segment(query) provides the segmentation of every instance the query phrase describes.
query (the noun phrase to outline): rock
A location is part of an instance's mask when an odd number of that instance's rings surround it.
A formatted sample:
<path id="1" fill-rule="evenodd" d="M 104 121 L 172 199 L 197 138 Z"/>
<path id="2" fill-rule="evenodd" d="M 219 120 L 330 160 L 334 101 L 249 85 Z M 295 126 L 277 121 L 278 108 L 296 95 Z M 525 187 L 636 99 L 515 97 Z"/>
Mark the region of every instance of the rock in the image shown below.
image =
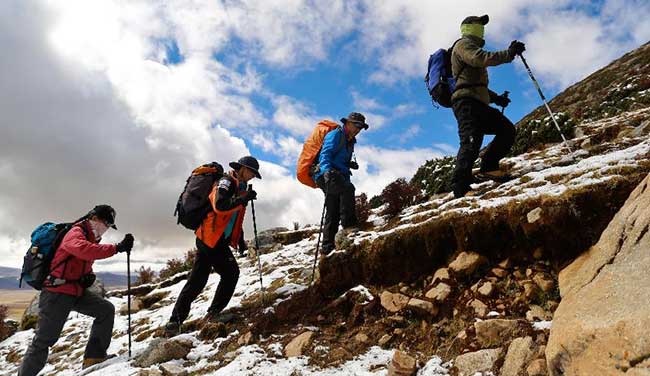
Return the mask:
<path id="1" fill-rule="evenodd" d="M 623 369 L 630 368 L 625 375 L 630 375 L 637 371 L 644 372 L 640 367 L 631 367 L 630 360 L 646 356 L 650 353 L 650 284 L 650 231 L 650 213 L 647 209 L 650 205 L 650 175 L 632 193 L 601 235 L 597 243 L 560 272 L 559 285 L 562 298 L 554 316 L 546 351 L 549 375 L 599 375 L 622 374 Z"/>
<path id="2" fill-rule="evenodd" d="M 369 340 L 369 337 L 364 333 L 359 333 L 354 337 L 355 341 L 366 344 Z"/>
<path id="3" fill-rule="evenodd" d="M 431 299 L 437 302 L 442 302 L 446 300 L 452 291 L 451 286 L 445 283 L 439 283 L 437 286 L 429 290 L 425 295 L 426 298 Z"/>
<path id="4" fill-rule="evenodd" d="M 533 251 L 533 257 L 535 260 L 539 260 L 542 259 L 543 255 L 543 248 L 539 247 Z"/>
<path id="5" fill-rule="evenodd" d="M 438 312 L 438 308 L 431 302 L 415 298 L 411 298 L 408 302 L 408 307 L 412 310 L 423 314 L 435 316 Z"/>
<path id="6" fill-rule="evenodd" d="M 477 317 L 484 317 L 488 314 L 489 310 L 489 307 L 481 301 L 477 299 L 472 299 L 468 304 L 467 306 L 473 308 L 475 313 Z"/>
<path id="7" fill-rule="evenodd" d="M 401 288 L 400 289 L 400 293 L 405 294 L 407 294 L 409 291 L 409 287 L 405 286 Z"/>
<path id="8" fill-rule="evenodd" d="M 201 339 L 205 341 L 211 341 L 217 338 L 225 338 L 228 334 L 227 328 L 224 323 L 220 322 L 212 323 L 214 322 L 209 322 L 204 325 L 201 329 L 198 336 Z"/>
<path id="9" fill-rule="evenodd" d="M 500 268 L 494 268 L 490 270 L 492 274 L 499 278 L 504 278 L 509 273 L 505 270 Z"/>
<path id="10" fill-rule="evenodd" d="M 238 342 L 239 345 L 242 346 L 248 345 L 252 343 L 253 341 L 253 336 L 252 332 L 247 332 L 239 337 Z"/>
<path id="11" fill-rule="evenodd" d="M 544 359 L 536 359 L 531 362 L 526 369 L 527 375 L 530 376 L 545 376 L 549 373 L 547 373 L 547 369 L 546 360 Z"/>
<path id="12" fill-rule="evenodd" d="M 533 278 L 533 280 L 541 290 L 547 293 L 552 291 L 555 287 L 555 283 L 553 279 L 541 273 L 537 273 Z"/>
<path id="13" fill-rule="evenodd" d="M 409 297 L 402 294 L 396 293 L 392 293 L 388 291 L 384 291 L 380 296 L 380 300 L 381 304 L 384 308 L 390 312 L 394 313 L 398 312 L 408 305 Z"/>
<path id="14" fill-rule="evenodd" d="M 350 248 L 354 243 L 354 238 L 353 238 L 355 231 L 359 231 L 355 228 L 349 229 L 343 229 L 337 232 L 334 241 L 336 250 L 341 250 Z"/>
<path id="15" fill-rule="evenodd" d="M 383 346 L 390 342 L 392 338 L 392 336 L 388 334 L 385 334 L 380 338 L 378 342 L 379 346 Z"/>
<path id="16" fill-rule="evenodd" d="M 133 363 L 136 367 L 145 368 L 157 364 L 163 363 L 172 360 L 185 358 L 192 348 L 191 343 L 186 341 L 170 340 L 159 338 L 155 338 L 149 345 L 140 355 L 136 357 Z"/>
<path id="17" fill-rule="evenodd" d="M 552 315 L 541 307 L 537 305 L 531 305 L 528 310 L 526 314 L 526 319 L 529 321 L 546 320 L 550 320 L 552 319 Z"/>
<path id="18" fill-rule="evenodd" d="M 452 263 L 449 264 L 449 268 L 456 274 L 465 276 L 470 275 L 475 271 L 478 267 L 487 262 L 486 258 L 474 252 L 461 252 Z"/>
<path id="19" fill-rule="evenodd" d="M 508 269 L 512 267 L 512 262 L 510 258 L 506 258 L 498 264 L 499 267 L 503 269 Z"/>
<path id="20" fill-rule="evenodd" d="M 439 268 L 434 274 L 432 283 L 435 283 L 439 281 L 445 281 L 450 280 L 450 276 L 449 269 L 447 268 Z"/>
<path id="21" fill-rule="evenodd" d="M 580 143 L 580 148 L 585 149 L 590 149 L 592 146 L 592 142 L 590 138 L 587 138 Z"/>
<path id="22" fill-rule="evenodd" d="M 536 354 L 537 346 L 531 337 L 515 338 L 509 346 L 505 360 L 501 369 L 500 376 L 518 376 L 524 372 L 526 365 L 530 363 L 530 362 Z"/>
<path id="23" fill-rule="evenodd" d="M 311 342 L 314 332 L 307 331 L 295 337 L 291 342 L 289 342 L 285 348 L 285 357 L 291 357 L 302 356 L 304 350 Z"/>
<path id="24" fill-rule="evenodd" d="M 389 366 L 387 376 L 410 376 L 414 375 L 417 369 L 416 360 L 412 357 L 400 350 L 396 350 Z"/>
<path id="25" fill-rule="evenodd" d="M 479 372 L 487 372 L 492 370 L 496 362 L 502 353 L 502 348 L 496 348 L 494 349 L 486 349 L 474 352 L 463 354 L 455 358 L 454 365 L 458 371 L 458 376 L 473 376 Z"/>
<path id="26" fill-rule="evenodd" d="M 540 220 L 543 212 L 542 208 L 538 207 L 530 211 L 527 215 L 527 220 L 529 224 L 532 224 Z"/>
<path id="27" fill-rule="evenodd" d="M 478 293 L 485 297 L 488 297 L 492 295 L 494 291 L 494 285 L 490 282 L 486 282 L 478 289 Z"/>
<path id="28" fill-rule="evenodd" d="M 135 375 L 138 376 L 163 376 L 163 372 L 159 369 L 142 369 Z"/>
<path id="29" fill-rule="evenodd" d="M 136 297 L 131 299 L 131 312 L 132 314 L 140 311 L 143 307 L 142 300 L 138 297 Z M 128 304 L 126 303 L 121 306 L 120 311 L 119 310 L 120 315 L 127 315 L 128 313 Z"/>
<path id="30" fill-rule="evenodd" d="M 182 367 L 174 363 L 163 363 L 159 368 L 162 373 L 163 376 L 187 376 L 188 372 Z"/>
<path id="31" fill-rule="evenodd" d="M 524 289 L 524 293 L 523 295 L 526 301 L 531 301 L 536 295 L 539 290 L 538 291 L 538 286 L 533 282 L 529 280 L 525 280 L 521 282 Z"/>
<path id="32" fill-rule="evenodd" d="M 39 312 L 39 306 L 40 290 L 32 299 L 28 306 L 25 310 L 21 318 L 20 325 L 21 330 L 35 329 L 37 325 Z"/>
<path id="33" fill-rule="evenodd" d="M 517 337 L 518 327 L 518 320 L 498 319 L 489 319 L 491 320 L 480 321 L 473 324 L 476 332 L 476 339 L 480 345 L 484 348 L 499 346 L 511 339 Z"/>

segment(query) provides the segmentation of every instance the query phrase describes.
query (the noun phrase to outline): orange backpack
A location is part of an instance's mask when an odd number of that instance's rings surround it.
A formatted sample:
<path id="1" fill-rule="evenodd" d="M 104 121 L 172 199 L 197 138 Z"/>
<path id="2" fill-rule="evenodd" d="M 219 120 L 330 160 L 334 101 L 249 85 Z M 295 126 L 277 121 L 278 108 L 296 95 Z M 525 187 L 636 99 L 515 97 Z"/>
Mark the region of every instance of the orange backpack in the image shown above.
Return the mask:
<path id="1" fill-rule="evenodd" d="M 300 182 L 312 188 L 319 188 L 313 178 L 313 173 L 312 168 L 321 149 L 325 137 L 328 133 L 337 128 L 340 124 L 327 120 L 323 120 L 318 123 L 310 136 L 305 140 L 302 151 L 298 159 L 297 166 L 297 177 Z"/>

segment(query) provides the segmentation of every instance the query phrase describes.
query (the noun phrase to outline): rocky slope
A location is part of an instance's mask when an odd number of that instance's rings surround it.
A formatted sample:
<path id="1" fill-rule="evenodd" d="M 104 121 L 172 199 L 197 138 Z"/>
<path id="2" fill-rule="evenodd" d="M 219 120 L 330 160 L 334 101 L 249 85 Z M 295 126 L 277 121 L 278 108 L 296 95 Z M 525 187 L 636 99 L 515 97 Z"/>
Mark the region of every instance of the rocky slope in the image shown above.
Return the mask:
<path id="1" fill-rule="evenodd" d="M 454 200 L 451 194 L 436 195 L 426 202 L 406 209 L 392 220 L 373 214 L 371 227 L 353 234 L 330 255 L 320 259 L 315 282 L 310 284 L 316 236 L 314 228 L 268 235 L 261 256 L 265 295 L 260 293 L 255 260 L 241 260 L 240 283 L 228 309 L 237 317 L 226 325 L 201 322 L 219 280 L 214 274 L 196 302 L 182 335 L 163 340 L 161 329 L 183 284 L 184 274 L 158 285 L 144 286 L 135 291 L 133 322 L 133 359 L 128 359 L 124 292 L 111 292 L 110 299 L 122 313 L 117 317 L 110 352 L 121 354 L 94 375 L 224 374 L 259 375 L 386 375 L 512 375 L 649 373 L 643 304 L 647 294 L 633 290 L 648 283 L 641 273 L 647 261 L 640 249 L 647 249 L 646 183 L 639 185 L 650 172 L 650 91 L 643 82 L 650 82 L 650 46 L 646 44 L 560 94 L 550 105 L 570 118 L 574 136 L 567 145 L 529 143 L 526 152 L 503 161 L 517 179 L 502 184 L 478 183 L 468 197 Z M 90 321 L 72 313 L 43 373 L 47 375 L 78 375 Z M 0 372 L 13 375 L 34 331 L 20 331 L 0 344 Z M 538 109 L 518 124 L 533 136 L 534 128 L 548 126 Z M 586 368 L 606 349 L 611 355 L 603 369 Z M 612 102 L 615 110 L 601 110 Z"/>

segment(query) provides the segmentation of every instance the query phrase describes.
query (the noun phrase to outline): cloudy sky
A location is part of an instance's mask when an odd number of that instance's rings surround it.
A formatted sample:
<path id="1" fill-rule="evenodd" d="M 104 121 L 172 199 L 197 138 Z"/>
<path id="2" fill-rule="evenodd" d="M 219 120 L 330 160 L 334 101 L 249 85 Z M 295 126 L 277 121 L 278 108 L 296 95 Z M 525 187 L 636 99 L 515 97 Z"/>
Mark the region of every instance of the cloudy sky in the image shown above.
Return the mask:
<path id="1" fill-rule="evenodd" d="M 360 135 L 356 153 L 361 168 L 353 179 L 358 191 L 373 195 L 397 177 L 410 177 L 425 159 L 456 153 L 458 142 L 452 111 L 433 108 L 423 83 L 428 55 L 440 47 L 449 47 L 458 36 L 460 21 L 467 15 L 488 13 L 491 20 L 486 29 L 487 49 L 505 49 L 513 38 L 526 42 L 528 60 L 549 97 L 650 38 L 650 6 L 647 0 L 572 1 L 508 0 L 491 1 L 293 0 L 215 0 L 119 1 L 71 0 L 51 1 L 5 0 L 0 8 L 0 42 L 4 47 L 0 70 L 0 265 L 20 267 L 32 228 L 45 221 L 63 222 L 77 218 L 97 203 L 110 203 L 117 209 L 119 230 L 104 239 L 112 243 L 131 231 L 137 238 L 133 265 L 160 263 L 192 247 L 194 234 L 176 225 L 172 210 L 189 171 L 198 164 L 214 160 L 225 163 L 251 153 L 261 159 L 263 180 L 254 182 L 260 198 L 256 203 L 258 228 L 318 222 L 323 194 L 296 183 L 294 167 L 302 142 L 319 119 L 337 119 L 353 110 L 365 113 L 372 128 Z M 519 60 L 512 64 L 491 69 L 491 88 L 498 92 L 509 89 L 513 102 L 506 112 L 515 122 L 540 103 Z M 98 263 L 95 270 L 124 270 L 124 259 L 120 256 Z M 253 232 L 247 222 L 247 238 Z"/>

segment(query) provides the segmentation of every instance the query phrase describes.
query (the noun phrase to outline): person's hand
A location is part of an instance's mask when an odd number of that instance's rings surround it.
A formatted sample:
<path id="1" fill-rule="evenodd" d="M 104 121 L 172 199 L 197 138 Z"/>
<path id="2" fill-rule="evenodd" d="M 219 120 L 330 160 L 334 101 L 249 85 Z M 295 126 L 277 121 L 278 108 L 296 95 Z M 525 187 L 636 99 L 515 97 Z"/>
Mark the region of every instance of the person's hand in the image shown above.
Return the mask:
<path id="1" fill-rule="evenodd" d="M 522 54 L 526 49 L 525 48 L 525 44 L 522 42 L 515 40 L 513 41 L 512 41 L 508 49 L 510 56 L 513 58 L 518 55 Z"/>
<path id="2" fill-rule="evenodd" d="M 358 170 L 359 168 L 359 166 L 357 162 L 355 161 L 350 161 L 348 165 L 350 169 L 354 170 Z"/>
<path id="3" fill-rule="evenodd" d="M 126 234 L 123 240 L 116 244 L 116 249 L 117 253 L 128 252 L 132 250 L 134 243 L 134 239 L 133 235 L 129 233 L 130 234 Z"/>
<path id="4" fill-rule="evenodd" d="M 500 95 L 493 98 L 492 102 L 496 104 L 497 106 L 502 107 L 504 108 L 508 106 L 511 101 L 506 95 Z"/>
<path id="5" fill-rule="evenodd" d="M 252 190 L 249 190 L 245 191 L 245 193 L 242 197 L 246 203 L 247 202 L 257 199 L 257 195 L 256 191 L 251 189 Z"/>

